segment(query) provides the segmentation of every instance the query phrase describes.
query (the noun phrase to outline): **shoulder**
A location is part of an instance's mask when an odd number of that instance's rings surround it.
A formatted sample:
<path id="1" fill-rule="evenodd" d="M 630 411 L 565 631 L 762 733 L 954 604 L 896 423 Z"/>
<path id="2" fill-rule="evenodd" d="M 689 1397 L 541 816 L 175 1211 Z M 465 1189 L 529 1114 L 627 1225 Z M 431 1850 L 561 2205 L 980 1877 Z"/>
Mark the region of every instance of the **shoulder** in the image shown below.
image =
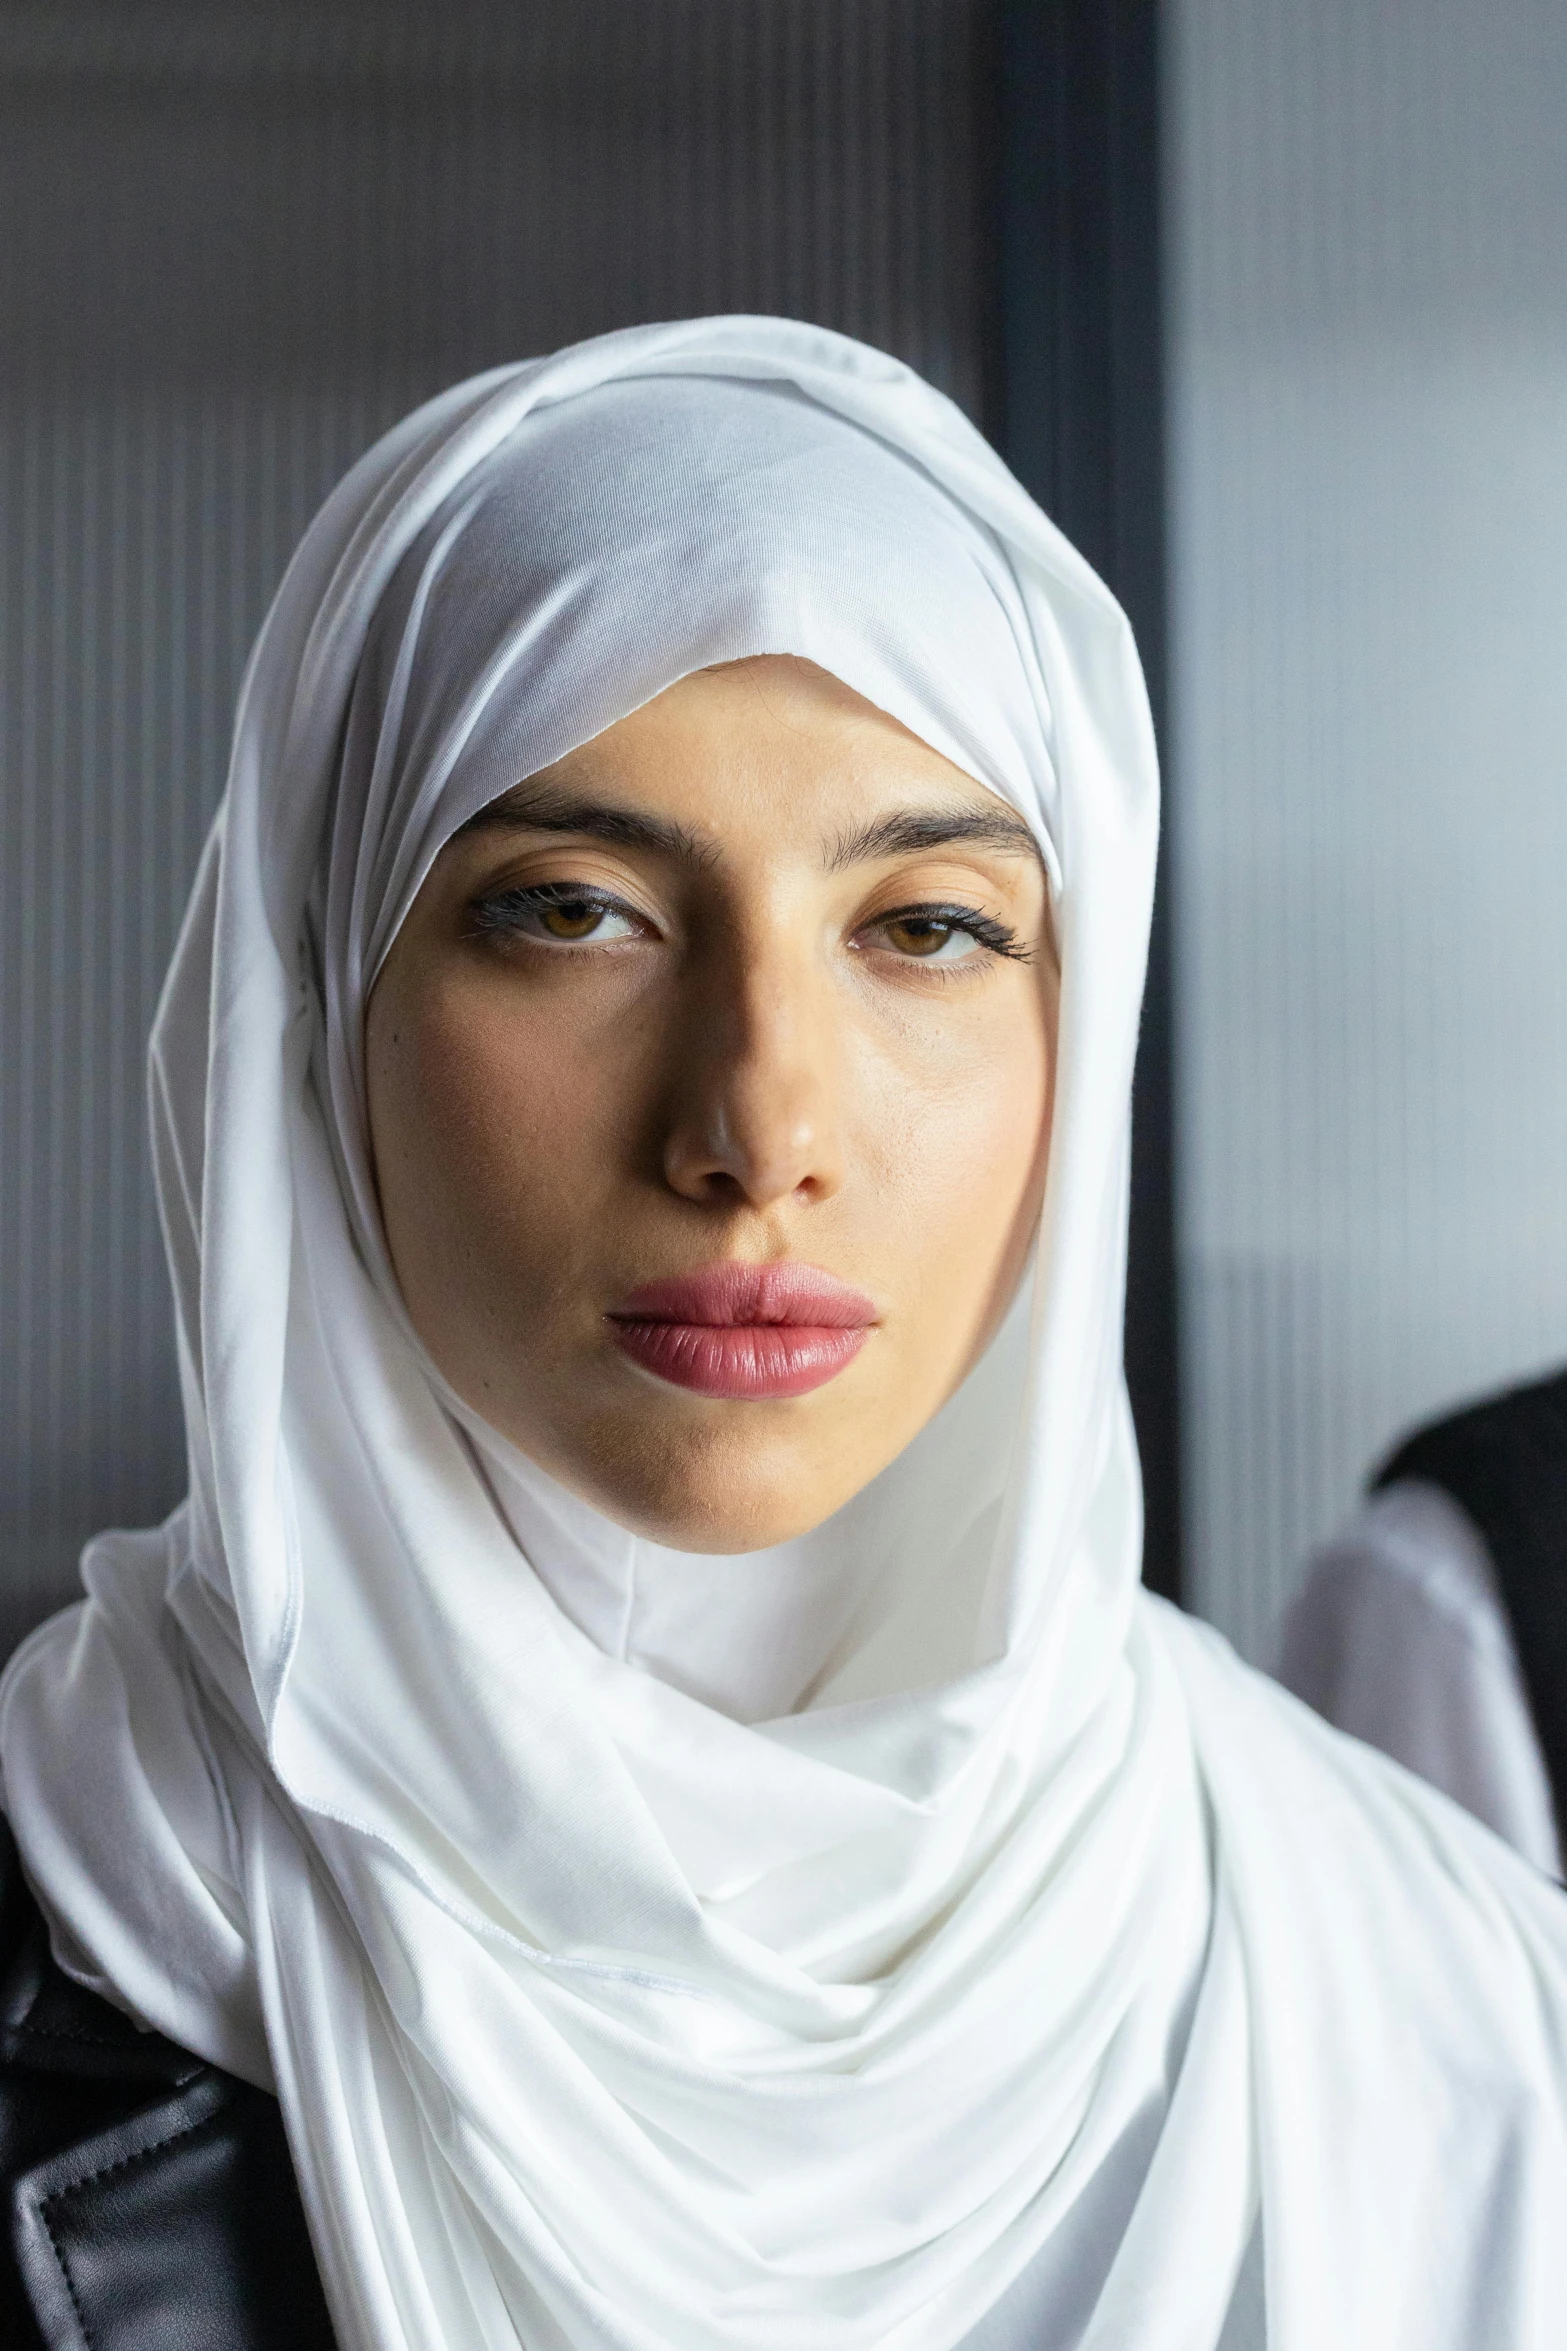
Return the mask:
<path id="1" fill-rule="evenodd" d="M 1315 1555 L 1302 1593 L 1337 1585 L 1365 1607 L 1379 1598 L 1384 1604 L 1426 1610 L 1464 1639 L 1487 1646 L 1510 1643 L 1493 1563 L 1481 1532 L 1461 1505 L 1443 1488 L 1412 1475 L 1373 1490 L 1341 1531 Z"/>
<path id="2" fill-rule="evenodd" d="M 1460 1505 L 1439 1488 L 1412 1478 L 1373 1493 L 1343 1529 L 1315 1554 L 1284 1617 L 1278 1671 L 1283 1684 L 1328 1719 L 1421 1767 L 1420 1760 L 1379 1732 L 1412 1706 L 1422 1717 L 1506 1698 L 1527 1709 L 1509 1624 L 1485 1542 Z"/>
<path id="3" fill-rule="evenodd" d="M 1487 1489 L 1532 1484 L 1543 1475 L 1554 1482 L 1558 1492 L 1567 1468 L 1567 1367 L 1485 1398 L 1424 1426 L 1402 1441 L 1378 1472 L 1372 1484 L 1382 1488 L 1404 1478 L 1423 1478 L 1463 1497 L 1473 1485 L 1484 1495 Z"/>
<path id="4" fill-rule="evenodd" d="M 1313 1561 L 1285 1620 L 1278 1669 L 1283 1683 L 1330 1721 L 1386 1751 L 1452 1796 L 1546 1872 L 1561 1874 L 1553 1796 L 1507 1610 L 1484 1535 L 1456 1499 L 1424 1479 L 1404 1478 L 1376 1490 L 1346 1527 Z"/>
<path id="5" fill-rule="evenodd" d="M 155 2296 L 160 2338 L 252 2351 L 331 2351 L 331 2334 L 276 2101 L 149 2032 L 66 1977 L 52 1959 L 44 1920 L 22 1876 L 9 1826 L 0 1818 L 0 2177 L 7 2203 L 7 2228 L 0 2246 L 0 2340 L 20 2346 L 93 2345 L 97 2351 L 143 2342 L 148 2299 Z"/>

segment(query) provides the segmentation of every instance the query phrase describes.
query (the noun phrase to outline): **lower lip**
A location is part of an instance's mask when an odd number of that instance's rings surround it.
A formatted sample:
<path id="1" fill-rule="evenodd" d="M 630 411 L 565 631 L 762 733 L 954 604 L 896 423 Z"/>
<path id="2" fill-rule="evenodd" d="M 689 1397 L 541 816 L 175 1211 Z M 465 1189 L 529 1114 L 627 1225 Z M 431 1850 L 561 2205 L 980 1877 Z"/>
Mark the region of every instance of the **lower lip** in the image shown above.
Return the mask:
<path id="1" fill-rule="evenodd" d="M 618 1344 L 633 1362 L 671 1384 L 714 1398 L 751 1400 L 793 1398 L 810 1392 L 836 1377 L 856 1357 L 868 1334 L 868 1326 L 828 1327 L 799 1324 L 752 1324 L 720 1325 L 615 1317 L 610 1326 Z"/>

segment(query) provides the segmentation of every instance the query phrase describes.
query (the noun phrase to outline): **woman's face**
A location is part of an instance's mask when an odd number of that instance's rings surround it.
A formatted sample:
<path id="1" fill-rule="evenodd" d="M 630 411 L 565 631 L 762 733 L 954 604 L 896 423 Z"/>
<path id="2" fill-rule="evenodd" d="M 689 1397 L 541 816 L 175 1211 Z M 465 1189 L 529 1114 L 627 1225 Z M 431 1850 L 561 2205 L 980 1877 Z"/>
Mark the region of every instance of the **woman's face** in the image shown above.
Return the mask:
<path id="1" fill-rule="evenodd" d="M 390 1257 L 416 1331 L 457 1394 L 550 1475 L 623 1525 L 676 1548 L 728 1553 L 768 1546 L 818 1525 L 900 1452 L 965 1377 L 1014 1294 L 1039 1217 L 1050 1127 L 1058 985 L 1045 876 L 1028 829 L 999 800 L 828 674 L 792 657 L 765 657 L 697 673 L 493 804 L 443 848 L 374 986 L 367 1021 L 368 1114 Z"/>

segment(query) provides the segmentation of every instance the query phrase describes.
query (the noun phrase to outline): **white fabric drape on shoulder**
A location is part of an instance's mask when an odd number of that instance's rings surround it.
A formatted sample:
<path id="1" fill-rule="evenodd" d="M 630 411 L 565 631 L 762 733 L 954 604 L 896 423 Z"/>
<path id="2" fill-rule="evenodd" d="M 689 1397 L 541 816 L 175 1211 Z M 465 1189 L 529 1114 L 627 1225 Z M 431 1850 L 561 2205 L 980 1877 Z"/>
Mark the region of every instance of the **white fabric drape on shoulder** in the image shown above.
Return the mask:
<path id="1" fill-rule="evenodd" d="M 1323 1726 L 1138 1587 L 1141 1499 L 1120 1363 L 1129 1107 L 1157 826 L 1155 749 L 1131 635 L 1112 599 L 956 411 L 900 365 L 839 337 L 783 322 L 735 318 L 629 331 L 462 385 L 398 426 L 339 487 L 297 552 L 249 665 L 224 804 L 200 873 L 153 1039 L 153 1120 L 190 1430 L 191 1499 L 164 1528 L 91 1546 L 84 1599 L 19 1651 L 0 1694 L 5 1803 L 67 1964 L 178 2041 L 278 2092 L 344 2351 L 935 2351 L 964 2342 L 1108 2351 L 1213 2351 L 1260 2274 L 1275 2351 L 1545 2351 L 1567 2305 L 1567 1915 L 1560 1897 L 1439 1796 Z M 1056 876 L 1064 968 L 1056 1126 L 1034 1273 L 985 1362 L 905 1456 L 814 1536 L 737 1562 L 691 1561 L 632 1539 L 545 1481 L 446 1394 L 412 1338 L 386 1264 L 365 1150 L 360 1041 L 367 990 L 432 857 L 475 808 L 699 666 L 768 651 L 816 660 L 1025 813 Z"/>

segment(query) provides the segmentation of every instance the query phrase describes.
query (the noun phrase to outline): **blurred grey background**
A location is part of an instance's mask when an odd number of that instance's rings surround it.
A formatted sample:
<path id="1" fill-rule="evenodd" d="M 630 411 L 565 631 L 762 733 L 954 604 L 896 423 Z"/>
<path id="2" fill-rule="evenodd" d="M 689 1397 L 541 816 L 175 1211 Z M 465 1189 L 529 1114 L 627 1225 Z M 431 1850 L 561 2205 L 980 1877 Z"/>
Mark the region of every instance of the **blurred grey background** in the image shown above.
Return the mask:
<path id="1" fill-rule="evenodd" d="M 1142 1065 L 1129 1351 L 1150 1489 L 1153 1581 L 1184 1594 L 1260 1657 L 1288 1582 L 1392 1433 L 1430 1408 L 1567 1352 L 1567 919 L 1567 9 L 1549 0 L 1113 0 L 456 0 L 448 7 L 160 0 L 21 8 L 0 0 L 0 1646 L 71 1591 L 85 1534 L 162 1515 L 182 1489 L 183 1455 L 141 1103 L 144 1040 L 199 846 L 222 785 L 229 716 L 246 650 L 295 537 L 351 457 L 418 398 L 467 372 L 625 322 L 739 307 L 816 317 L 908 357 L 979 419 L 1127 602 L 1147 651 L 1170 771 L 1169 869 Z"/>
<path id="2" fill-rule="evenodd" d="M 1165 12 L 1167 335 L 1176 1044 L 1187 1596 L 1262 1660 L 1285 1588 L 1394 1434 L 1440 1407 L 1567 1356 L 1567 6 L 1536 0 L 1176 0 Z"/>

